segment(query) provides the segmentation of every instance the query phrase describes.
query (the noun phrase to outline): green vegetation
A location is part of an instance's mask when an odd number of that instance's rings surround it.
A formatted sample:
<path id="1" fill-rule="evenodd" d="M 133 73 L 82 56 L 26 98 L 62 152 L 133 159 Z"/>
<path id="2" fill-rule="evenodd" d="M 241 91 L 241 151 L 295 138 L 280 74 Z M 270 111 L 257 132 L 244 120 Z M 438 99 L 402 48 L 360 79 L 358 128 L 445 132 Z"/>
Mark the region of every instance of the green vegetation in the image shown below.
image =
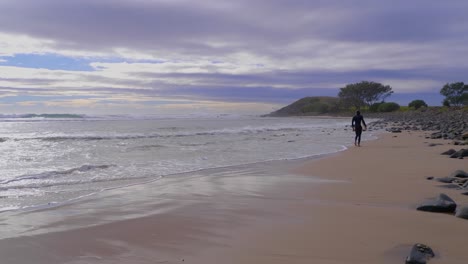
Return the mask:
<path id="1" fill-rule="evenodd" d="M 412 100 L 414 101 L 410 102 L 408 106 L 413 108 L 417 110 L 418 109 L 422 107 L 428 107 L 428 105 L 424 102 L 426 101 L 420 100 Z"/>
<path id="2" fill-rule="evenodd" d="M 393 93 L 392 89 L 390 86 L 379 83 L 366 81 L 361 82 L 347 85 L 345 87 L 340 89 L 338 96 L 340 99 L 343 106 L 352 107 L 359 109 L 365 107 L 369 107 L 377 102 L 382 101 Z"/>
<path id="3" fill-rule="evenodd" d="M 349 113 L 358 110 L 366 112 L 390 112 L 397 111 L 401 112 L 416 111 L 414 110 L 423 111 L 430 110 L 425 101 L 418 99 L 411 102 L 406 106 L 401 106 L 394 102 L 385 102 L 385 99 L 390 96 L 393 92 L 390 86 L 379 83 L 366 81 L 363 81 L 358 83 L 348 84 L 340 90 L 338 97 L 306 97 L 299 100 L 270 114 L 270 116 L 293 116 L 316 115 L 349 115 Z M 444 107 L 436 107 L 441 111 L 449 111 L 448 107 L 455 106 L 462 106 L 468 110 L 468 86 L 462 82 L 446 84 L 439 92 L 446 97 L 443 103 Z"/>
<path id="4" fill-rule="evenodd" d="M 379 103 L 375 103 L 370 106 L 368 110 L 370 111 L 368 112 L 391 112 L 396 111 L 400 109 L 400 105 L 394 102 L 381 102 Z"/>
<path id="5" fill-rule="evenodd" d="M 448 83 L 444 85 L 440 92 L 445 98 L 443 102 L 444 107 L 445 106 L 464 106 L 468 105 L 468 85 L 466 85 L 462 82 L 457 82 L 453 83 Z"/>
<path id="6" fill-rule="evenodd" d="M 383 102 L 385 103 L 381 103 L 378 107 L 378 112 L 391 112 L 396 111 L 400 109 L 400 105 L 394 102 Z"/>
<path id="7" fill-rule="evenodd" d="M 278 110 L 271 114 L 275 116 L 290 116 L 313 115 L 317 115 L 329 113 L 337 113 L 341 110 L 340 107 L 339 99 L 335 97 L 305 97 L 289 105 Z"/>
<path id="8" fill-rule="evenodd" d="M 305 114 L 308 113 L 317 113 L 322 114 L 332 112 L 338 112 L 339 110 L 339 102 L 336 98 L 330 97 L 308 97 L 306 98 L 309 99 L 304 101 L 304 105 L 300 108 L 301 112 Z"/>

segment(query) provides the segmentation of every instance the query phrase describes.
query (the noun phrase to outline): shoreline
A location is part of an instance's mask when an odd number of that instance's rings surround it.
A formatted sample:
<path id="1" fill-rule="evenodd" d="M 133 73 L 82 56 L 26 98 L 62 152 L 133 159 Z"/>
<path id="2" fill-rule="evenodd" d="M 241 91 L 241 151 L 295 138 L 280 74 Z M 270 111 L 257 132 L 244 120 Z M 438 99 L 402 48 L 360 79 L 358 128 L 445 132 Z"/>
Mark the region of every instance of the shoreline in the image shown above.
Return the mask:
<path id="1" fill-rule="evenodd" d="M 462 246 L 468 229 L 468 221 L 449 215 L 415 211 L 416 205 L 441 193 L 446 193 L 462 205 L 468 205 L 468 196 L 461 195 L 460 191 L 438 187 L 440 183 L 426 180 L 426 176 L 443 177 L 458 169 L 468 170 L 467 160 L 451 159 L 439 153 L 449 148 L 446 140 L 440 145 L 429 147 L 423 133 L 406 132 L 399 134 L 383 134 L 376 140 L 363 142 L 363 148 L 354 147 L 320 158 L 297 162 L 291 167 L 286 166 L 275 175 L 268 171 L 268 163 L 258 170 L 225 171 L 213 176 L 199 175 L 179 186 L 168 184 L 158 193 L 132 186 L 132 193 L 125 194 L 120 190 L 109 194 L 106 201 L 89 199 L 59 208 L 46 209 L 41 212 L 12 214 L 13 220 L 23 217 L 60 215 L 62 211 L 79 211 L 49 226 L 31 225 L 30 230 L 50 228 L 50 232 L 0 240 L 0 254 L 9 263 L 127 263 L 321 263 L 325 264 L 348 263 L 402 263 L 413 243 L 426 243 L 434 249 L 437 256 L 431 263 L 467 263 L 468 257 Z M 74 224 L 93 223 L 98 216 L 109 221 L 85 228 L 70 229 Z M 110 199 L 120 203 L 122 208 L 107 208 Z M 0 224 L 8 225 L 4 215 Z M 124 213 L 129 215 L 127 219 L 118 218 Z M 141 216 L 143 212 L 154 212 L 154 214 Z M 134 200 L 121 200 L 133 196 Z"/>

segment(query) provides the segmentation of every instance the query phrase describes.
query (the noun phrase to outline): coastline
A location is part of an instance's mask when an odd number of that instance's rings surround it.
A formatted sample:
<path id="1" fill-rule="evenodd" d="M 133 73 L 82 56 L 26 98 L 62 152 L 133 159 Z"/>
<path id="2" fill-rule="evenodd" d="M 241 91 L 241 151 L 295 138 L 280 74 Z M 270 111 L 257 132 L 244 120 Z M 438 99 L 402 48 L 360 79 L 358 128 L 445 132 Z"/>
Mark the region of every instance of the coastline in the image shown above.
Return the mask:
<path id="1" fill-rule="evenodd" d="M 384 134 L 377 140 L 363 142 L 363 148 L 355 147 L 323 158 L 303 161 L 291 168 L 287 166 L 276 175 L 268 174 L 268 170 L 259 171 L 241 170 L 235 173 L 223 172 L 212 177 L 199 176 L 187 181 L 180 188 L 168 183 L 158 194 L 146 189 L 147 195 L 135 200 L 121 201 L 123 192 L 117 191 L 106 198 L 121 202 L 122 208 L 106 208 L 106 202 L 98 199 L 90 199 L 71 205 L 43 210 L 42 215 L 59 215 L 62 210 L 75 210 L 81 214 L 73 215 L 51 227 L 31 225 L 31 230 L 49 228 L 54 231 L 37 234 L 27 232 L 22 236 L 0 240 L 0 254 L 7 263 L 260 263 L 402 263 L 414 243 L 425 243 L 434 249 L 437 256 L 431 263 L 467 263 L 468 257 L 463 246 L 468 228 L 468 222 L 451 215 L 416 211 L 415 206 L 427 199 L 445 192 L 461 205 L 468 205 L 468 196 L 461 195 L 459 190 L 440 188 L 441 183 L 426 180 L 427 176 L 443 177 L 458 169 L 468 170 L 468 160 L 451 159 L 439 154 L 451 147 L 443 140 L 429 140 L 443 145 L 429 147 L 423 133 L 405 132 L 400 134 Z M 109 220 L 95 226 L 73 229 L 74 223 L 93 222 L 97 217 Z M 144 187 L 130 187 L 135 196 L 142 194 Z M 119 219 L 124 210 L 128 215 L 127 219 Z M 141 216 L 142 211 L 154 213 L 149 216 Z M 7 225 L 3 215 L 1 223 Z M 91 211 L 96 206 L 99 210 Z"/>

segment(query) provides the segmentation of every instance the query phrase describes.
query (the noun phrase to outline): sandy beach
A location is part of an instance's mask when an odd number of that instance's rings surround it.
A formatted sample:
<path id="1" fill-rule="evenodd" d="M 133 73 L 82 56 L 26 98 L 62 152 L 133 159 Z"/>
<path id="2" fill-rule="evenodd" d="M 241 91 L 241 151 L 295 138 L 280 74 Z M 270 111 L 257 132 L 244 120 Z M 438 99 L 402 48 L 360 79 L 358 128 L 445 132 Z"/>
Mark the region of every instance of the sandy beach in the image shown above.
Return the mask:
<path id="1" fill-rule="evenodd" d="M 331 264 L 402 263 L 414 243 L 428 244 L 437 254 L 429 263 L 468 263 L 468 255 L 465 244 L 468 231 L 468 220 L 459 219 L 452 215 L 422 212 L 415 209 L 418 204 L 441 193 L 446 193 L 460 205 L 468 205 L 468 196 L 462 195 L 460 190 L 444 188 L 442 183 L 426 180 L 426 176 L 443 177 L 458 169 L 468 170 L 468 160 L 452 159 L 439 154 L 447 149 L 461 147 L 448 145 L 449 141 L 425 139 L 424 133 L 404 132 L 400 134 L 385 133 L 377 140 L 364 142 L 362 147 L 354 147 L 334 155 L 314 160 L 287 162 L 275 165 L 265 164 L 255 170 L 240 170 L 235 173 L 219 172 L 208 175 L 196 175 L 188 179 L 175 179 L 164 184 L 155 182 L 144 186 L 134 186 L 106 193 L 106 197 L 92 197 L 59 207 L 30 212 L 4 213 L 0 218 L 4 236 L 0 241 L 1 263 L 257 263 L 310 263 Z M 271 166 L 277 169 L 276 174 L 270 176 Z M 443 143 L 430 148 L 429 143 Z M 159 184 L 157 192 L 150 188 Z"/>

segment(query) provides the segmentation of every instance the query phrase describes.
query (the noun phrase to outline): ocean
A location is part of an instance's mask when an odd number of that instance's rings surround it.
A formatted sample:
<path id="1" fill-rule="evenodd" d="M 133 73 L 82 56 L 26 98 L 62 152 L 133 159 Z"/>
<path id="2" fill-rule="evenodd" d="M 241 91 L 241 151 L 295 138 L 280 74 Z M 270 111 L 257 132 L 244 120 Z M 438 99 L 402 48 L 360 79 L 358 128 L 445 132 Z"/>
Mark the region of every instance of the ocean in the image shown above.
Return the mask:
<path id="1" fill-rule="evenodd" d="M 177 117 L 147 117 L 143 118 L 125 117 L 52 117 L 33 116 L 25 118 L 0 118 L 0 150 L 2 154 L 0 161 L 0 211 L 41 208 L 59 205 L 113 189 L 154 181 L 215 168 L 224 168 L 272 161 L 311 158 L 344 150 L 353 143 L 354 135 L 349 127 L 351 119 L 335 118 L 280 118 L 249 116 Z M 365 134 L 366 139 L 372 138 L 372 134 Z"/>

